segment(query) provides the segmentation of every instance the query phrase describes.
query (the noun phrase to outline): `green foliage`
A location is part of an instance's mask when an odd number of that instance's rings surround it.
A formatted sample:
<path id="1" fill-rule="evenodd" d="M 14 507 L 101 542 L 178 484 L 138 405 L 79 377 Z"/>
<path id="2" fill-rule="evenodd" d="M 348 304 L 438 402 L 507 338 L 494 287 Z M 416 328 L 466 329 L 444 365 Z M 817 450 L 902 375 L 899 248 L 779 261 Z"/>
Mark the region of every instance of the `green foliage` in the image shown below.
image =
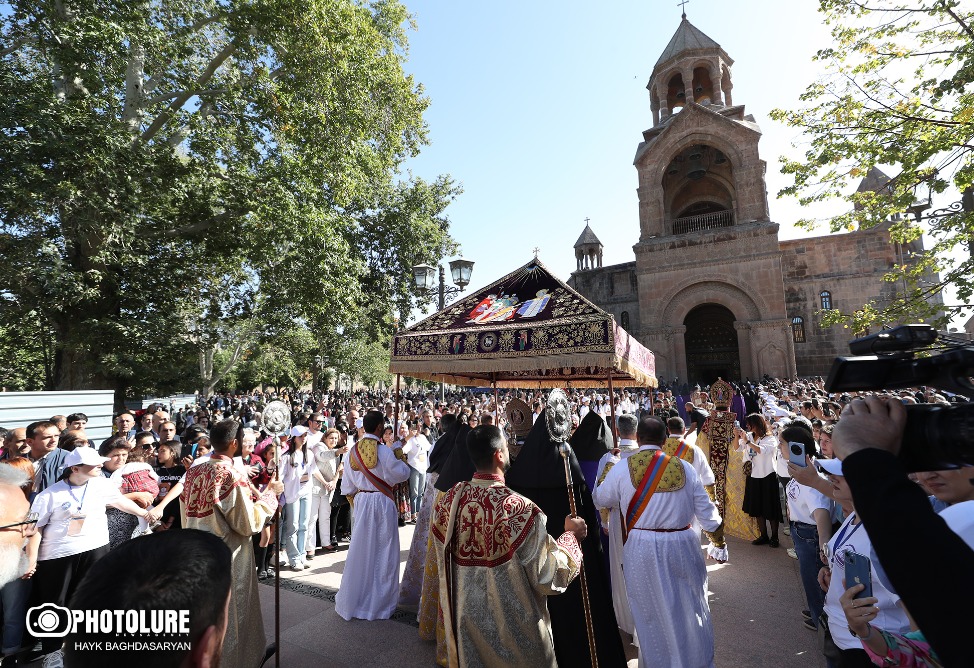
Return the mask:
<path id="1" fill-rule="evenodd" d="M 396 0 L 51 0 L 40 2 L 0 2 L 0 96 L 4 129 L 0 134 L 0 290 L 18 309 L 34 308 L 52 331 L 51 386 L 59 388 L 109 387 L 125 393 L 216 385 L 241 360 L 243 349 L 311 330 L 324 350 L 343 327 L 374 343 L 391 324 L 393 311 L 406 312 L 411 301 L 408 267 L 454 250 L 444 209 L 460 190 L 446 175 L 429 182 L 399 172 L 403 160 L 416 154 L 426 140 L 424 91 L 403 70 L 410 16 Z M 285 368 L 264 360 L 253 374 L 291 379 L 309 367 L 305 349 Z"/>
<path id="2" fill-rule="evenodd" d="M 774 110 L 771 117 L 802 130 L 808 140 L 803 159 L 782 158 L 782 172 L 794 180 L 778 194 L 797 196 L 803 205 L 830 200 L 845 200 L 852 210 L 831 220 L 832 231 L 874 226 L 909 211 L 914 203 L 945 192 L 954 200 L 974 183 L 974 31 L 974 11 L 957 0 L 820 0 L 820 10 L 832 28 L 833 46 L 820 50 L 814 59 L 823 66 L 823 74 L 800 98 L 807 106 L 795 111 Z M 970 303 L 974 285 L 970 277 L 973 265 L 966 247 L 974 240 L 974 212 L 969 211 L 927 221 L 920 227 L 907 216 L 890 226 L 893 240 L 907 245 L 926 233 L 934 240 L 933 247 L 894 269 L 894 279 L 907 285 L 892 304 L 871 304 L 853 314 L 829 314 L 830 323 L 844 317 L 858 331 L 870 325 L 916 319 L 938 319 L 944 308 L 933 299 L 945 285 L 954 285 L 963 304 L 948 307 L 947 316 L 957 313 Z M 854 192 L 855 187 L 874 165 L 898 171 L 887 187 L 875 192 Z M 962 260 L 956 259 L 955 249 L 964 251 Z"/>
<path id="3" fill-rule="evenodd" d="M 51 352 L 53 345 L 53 336 L 49 326 L 36 311 L 22 309 L 9 300 L 0 300 L 0 387 L 8 391 L 37 391 L 49 389 L 51 381 Z"/>

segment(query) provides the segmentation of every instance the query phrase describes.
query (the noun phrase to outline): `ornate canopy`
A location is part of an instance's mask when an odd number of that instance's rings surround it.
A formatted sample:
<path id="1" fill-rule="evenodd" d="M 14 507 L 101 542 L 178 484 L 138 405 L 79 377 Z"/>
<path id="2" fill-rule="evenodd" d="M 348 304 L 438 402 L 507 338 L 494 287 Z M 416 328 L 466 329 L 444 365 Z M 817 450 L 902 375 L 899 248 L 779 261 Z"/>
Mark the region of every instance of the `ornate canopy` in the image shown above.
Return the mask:
<path id="1" fill-rule="evenodd" d="M 490 285 L 396 334 L 392 344 L 390 372 L 422 379 L 465 385 L 495 384 L 499 387 L 603 387 L 609 377 L 623 385 L 656 386 L 654 355 L 615 323 L 611 315 L 600 309 L 553 275 L 538 259 L 534 258 L 525 265 Z"/>

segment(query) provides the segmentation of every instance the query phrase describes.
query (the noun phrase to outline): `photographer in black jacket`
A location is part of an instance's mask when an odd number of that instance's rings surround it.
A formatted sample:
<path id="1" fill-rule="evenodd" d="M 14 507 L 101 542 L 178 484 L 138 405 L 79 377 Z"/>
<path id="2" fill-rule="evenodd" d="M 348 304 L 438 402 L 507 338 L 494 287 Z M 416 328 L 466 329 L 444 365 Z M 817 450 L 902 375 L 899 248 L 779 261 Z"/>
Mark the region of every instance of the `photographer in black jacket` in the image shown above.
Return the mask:
<path id="1" fill-rule="evenodd" d="M 901 401 L 870 396 L 853 400 L 844 410 L 833 431 L 833 446 L 853 495 L 855 506 L 872 540 L 873 547 L 889 580 L 945 666 L 970 666 L 969 618 L 961 613 L 957 603 L 974 600 L 974 553 L 933 509 L 924 491 L 907 477 L 907 472 L 898 458 L 907 416 Z"/>

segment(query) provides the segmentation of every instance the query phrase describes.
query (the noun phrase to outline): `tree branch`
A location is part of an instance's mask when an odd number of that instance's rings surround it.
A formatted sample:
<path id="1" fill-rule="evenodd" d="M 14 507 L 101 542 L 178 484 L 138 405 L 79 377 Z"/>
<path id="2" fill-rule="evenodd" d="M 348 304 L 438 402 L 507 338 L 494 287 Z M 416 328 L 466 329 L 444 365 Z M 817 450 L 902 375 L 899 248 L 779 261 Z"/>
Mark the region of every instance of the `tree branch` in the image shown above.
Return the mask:
<path id="1" fill-rule="evenodd" d="M 219 95 L 227 92 L 227 88 L 219 88 L 215 89 L 195 90 L 181 90 L 155 96 L 144 101 L 144 105 L 148 107 L 166 101 L 176 99 L 184 95 L 201 97 Z"/>
<path id="2" fill-rule="evenodd" d="M 145 131 L 141 134 L 140 141 L 149 142 L 158 132 L 173 116 L 178 110 L 182 108 L 193 95 L 192 90 L 182 92 L 164 111 L 160 113 Z M 211 60 L 197 79 L 196 89 L 204 87 L 214 75 L 216 71 L 233 53 L 237 49 L 236 41 L 231 41 Z"/>
<path id="3" fill-rule="evenodd" d="M 8 47 L 0 49 L 0 58 L 5 57 L 13 53 L 23 46 L 28 43 L 29 40 L 25 39 L 16 40 Z"/>
<path id="4" fill-rule="evenodd" d="M 240 208 L 225 211 L 209 218 L 203 221 L 160 233 L 153 236 L 173 237 L 177 237 L 195 234 L 206 231 L 210 229 L 221 222 L 233 217 L 245 215 L 251 211 L 247 208 L 239 209 Z"/>
<path id="5" fill-rule="evenodd" d="M 971 38 L 974 39 L 974 30 L 961 19 L 951 8 L 947 2 L 943 2 L 943 7 L 946 12 L 952 17 Z"/>

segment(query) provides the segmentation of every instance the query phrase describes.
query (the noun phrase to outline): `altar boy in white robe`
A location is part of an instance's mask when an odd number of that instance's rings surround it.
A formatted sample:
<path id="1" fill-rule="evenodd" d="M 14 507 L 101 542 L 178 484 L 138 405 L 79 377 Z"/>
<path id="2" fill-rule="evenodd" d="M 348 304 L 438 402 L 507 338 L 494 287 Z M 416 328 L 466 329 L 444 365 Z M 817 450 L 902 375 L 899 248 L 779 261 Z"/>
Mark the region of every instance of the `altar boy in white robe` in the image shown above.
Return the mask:
<path id="1" fill-rule="evenodd" d="M 608 529 L 609 541 L 609 564 L 613 606 L 619 628 L 634 638 L 632 644 L 638 646 L 632 614 L 630 610 L 629 599 L 623 572 L 623 517 L 618 509 L 599 508 L 602 518 L 602 525 Z M 616 464 L 626 459 L 637 451 L 639 447 L 636 440 L 637 418 L 633 415 L 624 414 L 617 418 L 618 440 L 618 455 L 613 451 L 606 453 L 598 464 L 596 483 L 596 488 L 603 483 L 608 474 Z M 598 497 L 593 493 L 593 499 Z"/>
<path id="2" fill-rule="evenodd" d="M 342 491 L 351 499 L 354 527 L 335 607 L 337 613 L 345 620 L 355 618 L 368 620 L 389 619 L 396 609 L 399 592 L 399 554 L 398 514 L 392 491 L 393 486 L 409 479 L 410 469 L 399 449 L 395 452 L 379 441 L 385 425 L 383 413 L 370 410 L 363 418 L 364 433 L 349 452 L 342 482 Z"/>
<path id="3" fill-rule="evenodd" d="M 639 667 L 668 666 L 675 668 L 700 668 L 714 665 L 714 639 L 707 596 L 707 572 L 698 537 L 691 525 L 695 518 L 711 538 L 709 556 L 722 563 L 727 559 L 722 520 L 693 467 L 688 463 L 661 450 L 666 434 L 666 427 L 659 419 L 647 416 L 640 421 L 637 431 L 638 451 L 621 464 L 613 466 L 593 495 L 594 503 L 599 507 L 622 511 L 625 520 L 624 575 L 636 632 L 640 644 Z"/>

